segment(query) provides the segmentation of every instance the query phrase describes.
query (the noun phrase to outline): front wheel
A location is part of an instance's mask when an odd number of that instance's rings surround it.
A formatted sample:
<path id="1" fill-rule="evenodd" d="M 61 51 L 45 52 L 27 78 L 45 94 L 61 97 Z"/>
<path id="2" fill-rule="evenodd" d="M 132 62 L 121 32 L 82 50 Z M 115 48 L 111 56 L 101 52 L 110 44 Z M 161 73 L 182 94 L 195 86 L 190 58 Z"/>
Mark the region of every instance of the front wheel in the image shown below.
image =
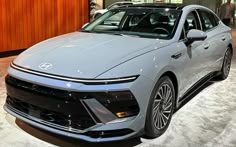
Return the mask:
<path id="1" fill-rule="evenodd" d="M 150 138 L 154 138 L 159 136 L 163 134 L 166 130 L 168 127 L 171 120 L 174 109 L 175 103 L 175 90 L 172 82 L 170 78 L 166 76 L 165 76 L 161 78 L 160 79 L 153 90 L 152 95 L 149 102 L 147 114 L 146 118 L 145 131 L 145 135 Z"/>

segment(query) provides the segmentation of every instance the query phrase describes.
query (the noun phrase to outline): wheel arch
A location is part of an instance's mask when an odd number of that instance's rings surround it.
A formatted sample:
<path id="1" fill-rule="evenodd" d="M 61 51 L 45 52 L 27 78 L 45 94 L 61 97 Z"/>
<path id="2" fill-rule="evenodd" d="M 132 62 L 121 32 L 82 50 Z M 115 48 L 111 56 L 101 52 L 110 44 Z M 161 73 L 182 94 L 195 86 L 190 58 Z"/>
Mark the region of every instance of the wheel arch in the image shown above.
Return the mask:
<path id="1" fill-rule="evenodd" d="M 166 76 L 168 76 L 171 80 L 174 86 L 175 90 L 175 108 L 177 105 L 178 91 L 178 80 L 176 76 L 173 72 L 169 71 L 168 71 L 164 73 L 160 76 L 160 78 Z"/>
<path id="2" fill-rule="evenodd" d="M 144 129 L 146 137 L 151 138 L 153 138 L 153 136 L 157 137 L 164 133 L 168 127 L 168 126 L 170 122 L 170 119 L 167 126 L 167 128 L 166 128 L 160 132 L 150 131 L 151 130 L 155 130 L 151 127 L 153 126 L 149 124 L 151 123 L 150 118 L 151 117 L 153 117 L 149 115 L 153 114 L 150 112 L 152 112 L 150 108 L 153 108 L 151 107 L 147 107 L 147 111 L 145 123 L 145 127 Z M 175 95 L 176 93 L 175 99 L 175 103 L 177 99 L 178 89 L 178 83 L 176 74 L 173 74 L 175 73 L 169 70 L 168 70 L 166 71 L 159 75 L 162 75 L 158 77 L 156 82 L 155 85 L 154 90 L 157 85 L 158 85 L 159 81 L 160 80 L 164 77 L 169 77 L 172 82 L 175 89 Z M 174 105 L 173 106 L 173 113 L 171 114 L 172 116 L 176 109 L 176 104 Z M 150 99 L 149 101 L 149 105 L 154 103 L 150 103 Z M 153 92 L 152 93 L 153 95 Z"/>
<path id="3" fill-rule="evenodd" d="M 232 56 L 233 54 L 233 45 L 230 43 L 228 46 L 231 50 Z"/>

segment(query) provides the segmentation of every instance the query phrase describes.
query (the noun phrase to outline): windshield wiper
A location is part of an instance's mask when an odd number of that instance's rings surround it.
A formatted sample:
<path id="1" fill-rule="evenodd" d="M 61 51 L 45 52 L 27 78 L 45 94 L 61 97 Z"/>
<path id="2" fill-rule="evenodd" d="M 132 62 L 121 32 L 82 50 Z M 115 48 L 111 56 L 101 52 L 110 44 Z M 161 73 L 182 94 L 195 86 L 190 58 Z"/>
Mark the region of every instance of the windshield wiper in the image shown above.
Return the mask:
<path id="1" fill-rule="evenodd" d="M 103 33 L 111 34 L 112 35 L 124 36 L 137 37 L 141 37 L 139 35 L 126 33 L 127 32 L 106 32 L 104 31 Z"/>
<path id="2" fill-rule="evenodd" d="M 82 30 L 79 32 L 94 33 L 101 33 L 102 35 L 102 33 L 106 34 L 115 35 L 122 36 L 126 36 L 140 38 L 140 37 L 145 38 L 154 38 L 157 36 L 149 36 L 138 33 L 123 32 L 121 31 L 122 32 L 115 31 L 117 32 L 107 31 L 96 31 L 86 30 Z"/>
<path id="3" fill-rule="evenodd" d="M 120 34 L 123 36 L 135 37 L 139 37 L 138 38 L 142 36 L 134 34 Z"/>

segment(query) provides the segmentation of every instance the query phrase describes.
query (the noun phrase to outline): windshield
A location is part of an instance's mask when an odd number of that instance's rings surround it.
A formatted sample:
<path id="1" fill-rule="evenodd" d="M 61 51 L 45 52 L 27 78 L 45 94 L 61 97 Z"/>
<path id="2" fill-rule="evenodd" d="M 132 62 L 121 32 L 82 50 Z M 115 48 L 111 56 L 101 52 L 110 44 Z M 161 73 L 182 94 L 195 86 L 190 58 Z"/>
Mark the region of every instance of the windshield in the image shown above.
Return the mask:
<path id="1" fill-rule="evenodd" d="M 179 10 L 170 9 L 166 8 L 159 8 L 161 9 L 130 7 L 132 8 L 126 8 L 114 9 L 109 11 L 102 16 L 97 19 L 80 31 L 84 32 L 103 33 L 118 35 L 130 35 L 140 37 L 151 38 L 155 38 L 168 39 L 172 38 L 174 33 L 175 33 L 176 24 L 178 23 L 180 17 L 181 11 Z"/>

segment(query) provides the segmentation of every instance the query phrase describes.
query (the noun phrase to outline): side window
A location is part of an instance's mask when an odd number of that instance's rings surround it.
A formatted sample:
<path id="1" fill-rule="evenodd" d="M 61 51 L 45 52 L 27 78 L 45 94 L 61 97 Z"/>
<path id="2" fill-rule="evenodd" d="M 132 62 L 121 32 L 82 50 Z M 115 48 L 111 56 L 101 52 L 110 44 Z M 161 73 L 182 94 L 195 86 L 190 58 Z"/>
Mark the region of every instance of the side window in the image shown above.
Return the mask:
<path id="1" fill-rule="evenodd" d="M 189 13 L 186 19 L 184 27 L 185 27 L 185 31 L 187 32 L 192 29 L 200 29 L 200 27 L 198 21 L 197 15 L 195 11 L 194 11 L 190 13 Z"/>
<path id="2" fill-rule="evenodd" d="M 209 14 L 211 18 L 211 20 L 212 18 L 214 22 L 214 26 L 217 26 L 219 24 L 220 20 L 216 15 L 210 12 L 209 13 Z"/>
<path id="3" fill-rule="evenodd" d="M 195 29 L 201 30 L 200 23 L 199 25 L 199 20 L 196 12 L 194 11 L 193 11 L 189 13 L 186 18 L 184 25 L 183 30 L 181 34 L 180 40 L 185 39 L 182 37 L 186 37 L 188 32 L 190 31 L 188 30 Z"/>
<path id="4" fill-rule="evenodd" d="M 218 25 L 217 20 L 215 19 L 216 17 L 210 12 L 203 10 L 198 10 L 200 15 L 201 22 L 203 31 L 208 31 L 212 29 L 213 28 Z"/>
<path id="5" fill-rule="evenodd" d="M 180 38 L 180 40 L 182 40 L 186 39 L 185 33 L 183 28 L 182 30 Z"/>

